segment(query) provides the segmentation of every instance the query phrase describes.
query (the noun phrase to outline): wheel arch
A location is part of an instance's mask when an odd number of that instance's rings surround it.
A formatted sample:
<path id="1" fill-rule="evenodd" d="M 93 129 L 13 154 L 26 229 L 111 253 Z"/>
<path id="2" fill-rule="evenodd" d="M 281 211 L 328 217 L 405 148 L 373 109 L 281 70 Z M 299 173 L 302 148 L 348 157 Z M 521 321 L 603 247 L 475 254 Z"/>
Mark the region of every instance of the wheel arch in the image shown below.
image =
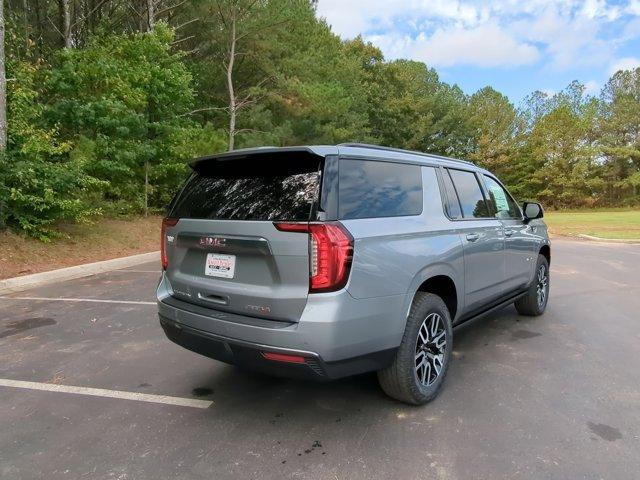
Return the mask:
<path id="1" fill-rule="evenodd" d="M 405 302 L 405 318 L 408 314 L 409 310 L 417 292 L 421 292 L 432 293 L 442 298 L 450 313 L 452 322 L 454 322 L 462 309 L 464 292 L 462 288 L 463 282 L 457 281 L 463 273 L 456 272 L 452 267 L 446 264 L 438 264 L 429 266 L 417 274 L 413 281 L 410 289 L 407 293 L 407 298 Z"/>
<path id="2" fill-rule="evenodd" d="M 550 246 L 547 244 L 543 244 L 545 245 L 542 245 L 539 251 L 539 254 L 543 255 L 546 259 L 549 265 L 550 265 L 551 261 L 551 253 Z"/>

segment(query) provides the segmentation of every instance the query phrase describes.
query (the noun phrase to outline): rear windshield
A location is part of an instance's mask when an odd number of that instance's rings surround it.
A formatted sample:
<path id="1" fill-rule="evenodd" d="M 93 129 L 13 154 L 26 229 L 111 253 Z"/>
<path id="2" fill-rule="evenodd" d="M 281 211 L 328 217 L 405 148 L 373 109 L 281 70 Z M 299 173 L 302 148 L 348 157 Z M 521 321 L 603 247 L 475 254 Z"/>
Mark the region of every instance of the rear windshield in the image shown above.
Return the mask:
<path id="1" fill-rule="evenodd" d="M 267 220 L 306 221 L 310 219 L 317 202 L 321 170 L 321 159 L 316 156 L 302 154 L 281 156 L 265 155 L 248 156 L 240 159 L 218 160 L 210 160 L 197 164 L 181 192 L 171 204 L 169 215 L 175 218 L 217 219 L 232 220 Z"/>

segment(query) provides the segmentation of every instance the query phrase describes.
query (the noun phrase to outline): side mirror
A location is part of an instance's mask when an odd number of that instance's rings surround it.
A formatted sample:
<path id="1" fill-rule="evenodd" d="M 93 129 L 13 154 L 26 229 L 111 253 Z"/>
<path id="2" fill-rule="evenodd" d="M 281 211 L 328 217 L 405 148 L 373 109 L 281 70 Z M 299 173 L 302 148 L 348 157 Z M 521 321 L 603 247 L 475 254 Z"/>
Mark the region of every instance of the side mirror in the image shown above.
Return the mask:
<path id="1" fill-rule="evenodd" d="M 539 203 L 525 202 L 523 205 L 524 216 L 525 222 L 528 222 L 535 219 L 543 218 L 544 214 L 543 208 Z"/>

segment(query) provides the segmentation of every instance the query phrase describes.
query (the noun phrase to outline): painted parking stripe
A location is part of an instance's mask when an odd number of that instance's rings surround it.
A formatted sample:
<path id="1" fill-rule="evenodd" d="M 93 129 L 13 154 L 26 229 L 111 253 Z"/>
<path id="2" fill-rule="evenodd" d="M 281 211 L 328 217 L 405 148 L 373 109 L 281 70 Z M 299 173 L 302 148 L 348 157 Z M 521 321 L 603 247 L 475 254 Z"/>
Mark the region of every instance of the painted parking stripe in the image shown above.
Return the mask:
<path id="1" fill-rule="evenodd" d="M 99 303 L 122 304 L 145 305 L 157 305 L 157 302 L 136 301 L 122 300 L 114 300 L 96 299 L 80 298 L 38 297 L 18 297 L 0 296 L 0 299 L 9 300 L 23 300 L 46 301 L 75 302 L 90 302 Z"/>
<path id="2" fill-rule="evenodd" d="M 132 273 L 151 273 L 160 275 L 162 271 L 156 270 L 148 270 L 128 269 L 124 269 L 120 270 L 115 270 L 108 273 L 116 273 L 120 272 L 125 273 L 131 272 Z"/>
<path id="3" fill-rule="evenodd" d="M 214 403 L 211 401 L 198 399 L 149 394 L 142 393 L 94 388 L 62 385 L 56 384 L 25 381 L 6 379 L 0 379 L 0 386 L 54 392 L 121 399 L 152 403 L 171 405 L 205 409 L 210 407 Z"/>

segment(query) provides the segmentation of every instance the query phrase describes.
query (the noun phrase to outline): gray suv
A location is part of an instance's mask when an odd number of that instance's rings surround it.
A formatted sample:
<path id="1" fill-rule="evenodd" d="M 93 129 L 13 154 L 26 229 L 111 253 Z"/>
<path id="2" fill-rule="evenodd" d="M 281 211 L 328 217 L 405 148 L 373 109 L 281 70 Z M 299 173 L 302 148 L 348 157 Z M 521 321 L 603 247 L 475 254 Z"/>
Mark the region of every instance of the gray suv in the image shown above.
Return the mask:
<path id="1" fill-rule="evenodd" d="M 542 315 L 549 296 L 550 244 L 539 203 L 524 203 L 522 210 L 495 175 L 468 162 L 426 154 L 360 144 L 241 150 L 198 159 L 191 164 L 192 173 L 172 202 L 162 226 L 162 276 L 157 292 L 160 322 L 168 338 L 183 347 L 218 360 L 276 375 L 327 380 L 376 370 L 382 388 L 389 396 L 411 404 L 423 404 L 434 398 L 441 387 L 452 357 L 453 327 L 514 302 L 520 315 Z"/>

